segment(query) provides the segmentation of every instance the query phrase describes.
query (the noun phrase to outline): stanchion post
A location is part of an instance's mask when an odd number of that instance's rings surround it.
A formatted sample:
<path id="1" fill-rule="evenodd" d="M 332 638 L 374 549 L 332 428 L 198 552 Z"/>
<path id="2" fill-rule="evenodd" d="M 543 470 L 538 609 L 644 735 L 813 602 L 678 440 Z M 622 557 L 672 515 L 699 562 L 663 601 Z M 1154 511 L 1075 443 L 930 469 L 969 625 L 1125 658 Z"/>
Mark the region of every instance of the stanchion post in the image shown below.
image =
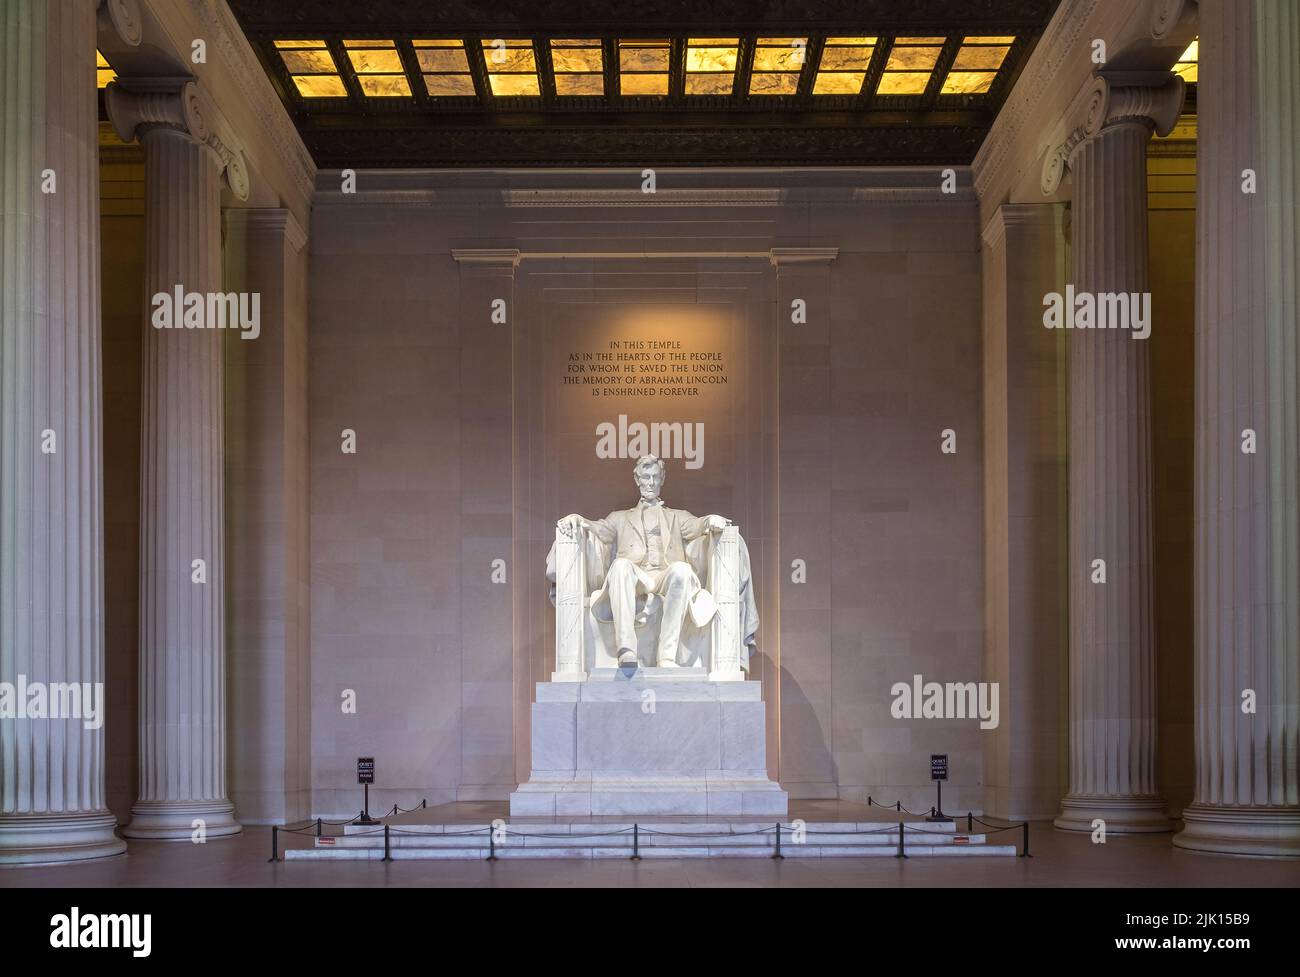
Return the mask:
<path id="1" fill-rule="evenodd" d="M 775 849 L 771 858 L 774 860 L 783 860 L 785 856 L 783 855 L 781 845 L 781 825 L 779 821 L 776 824 L 776 834 Z"/>
<path id="2" fill-rule="evenodd" d="M 968 819 L 968 829 L 967 827 L 968 834 L 973 834 L 973 813 L 968 811 L 967 821 Z"/>
<path id="3" fill-rule="evenodd" d="M 319 816 L 316 820 L 315 829 L 315 836 L 319 839 L 322 835 L 322 820 Z"/>
<path id="4" fill-rule="evenodd" d="M 641 856 L 639 854 L 639 825 L 634 822 L 633 828 L 634 832 L 633 839 L 634 843 L 633 848 L 633 853 L 630 859 L 634 861 L 641 860 Z"/>
<path id="5" fill-rule="evenodd" d="M 488 829 L 489 835 L 489 855 L 486 861 L 494 861 L 498 860 L 495 854 L 495 834 L 493 829 L 490 825 Z"/>
<path id="6" fill-rule="evenodd" d="M 426 810 L 427 806 L 427 798 L 422 798 L 421 803 L 421 808 Z"/>
<path id="7" fill-rule="evenodd" d="M 902 810 L 901 805 L 901 800 L 896 801 L 896 812 L 901 813 Z"/>
<path id="8" fill-rule="evenodd" d="M 277 825 L 272 825 L 272 856 L 268 861 L 272 863 L 281 861 L 278 855 L 278 831 L 279 829 Z"/>
<path id="9" fill-rule="evenodd" d="M 390 850 L 390 843 L 389 824 L 384 824 L 384 855 L 383 862 L 392 861 Z"/>
<path id="10" fill-rule="evenodd" d="M 900 820 L 899 823 L 899 838 L 898 851 L 896 857 L 903 858 L 909 857 L 905 853 L 904 830 L 904 822 Z"/>
<path id="11" fill-rule="evenodd" d="M 1029 849 L 1029 822 L 1025 821 L 1022 826 L 1023 835 L 1022 836 L 1023 848 L 1022 857 L 1031 857 Z"/>

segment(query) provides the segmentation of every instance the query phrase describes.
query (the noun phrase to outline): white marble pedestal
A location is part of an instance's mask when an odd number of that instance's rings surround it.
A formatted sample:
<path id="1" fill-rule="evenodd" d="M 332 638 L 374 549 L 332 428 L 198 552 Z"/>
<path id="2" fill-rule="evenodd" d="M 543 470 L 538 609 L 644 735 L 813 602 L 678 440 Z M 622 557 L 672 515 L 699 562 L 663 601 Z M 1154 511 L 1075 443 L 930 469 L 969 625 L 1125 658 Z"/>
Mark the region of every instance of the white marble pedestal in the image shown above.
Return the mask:
<path id="1" fill-rule="evenodd" d="M 532 766 L 530 779 L 510 795 L 510 816 L 687 815 L 732 815 L 785 816 L 788 794 L 767 777 L 764 710 L 759 682 L 713 682 L 689 669 L 640 669 L 630 677 L 621 669 L 596 669 L 582 682 L 539 683 L 532 711 Z"/>

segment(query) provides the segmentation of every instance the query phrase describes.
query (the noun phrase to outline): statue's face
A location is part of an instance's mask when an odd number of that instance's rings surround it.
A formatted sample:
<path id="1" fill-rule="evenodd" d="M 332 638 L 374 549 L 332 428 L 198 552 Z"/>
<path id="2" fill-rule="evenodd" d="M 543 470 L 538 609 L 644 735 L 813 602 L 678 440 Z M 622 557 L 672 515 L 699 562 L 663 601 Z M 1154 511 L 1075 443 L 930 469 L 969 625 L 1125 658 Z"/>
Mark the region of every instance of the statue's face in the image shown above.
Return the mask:
<path id="1" fill-rule="evenodd" d="M 664 480 L 661 468 L 657 465 L 637 466 L 634 472 L 634 478 L 640 492 L 641 498 L 646 501 L 657 499 Z"/>

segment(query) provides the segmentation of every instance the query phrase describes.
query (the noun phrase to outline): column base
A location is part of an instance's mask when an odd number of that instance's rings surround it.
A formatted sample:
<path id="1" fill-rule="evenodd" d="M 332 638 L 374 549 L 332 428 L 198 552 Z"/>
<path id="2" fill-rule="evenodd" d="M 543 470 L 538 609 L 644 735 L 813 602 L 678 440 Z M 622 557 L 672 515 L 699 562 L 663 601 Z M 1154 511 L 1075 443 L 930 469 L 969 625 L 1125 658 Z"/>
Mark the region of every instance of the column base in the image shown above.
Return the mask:
<path id="1" fill-rule="evenodd" d="M 197 819 L 202 820 L 206 838 L 230 836 L 241 833 L 242 827 L 234 817 L 234 806 L 228 801 L 186 801 L 137 801 L 132 808 L 132 819 L 122 832 L 125 837 L 146 840 L 178 840 L 191 841 L 196 828 L 193 823 Z"/>
<path id="2" fill-rule="evenodd" d="M 1239 806 L 1204 804 L 1192 804 L 1183 813 L 1184 829 L 1173 837 L 1173 846 L 1190 851 L 1262 857 L 1300 857 L 1300 809 L 1293 807 Z"/>
<path id="3" fill-rule="evenodd" d="M 1160 833 L 1173 831 L 1173 824 L 1166 814 L 1163 800 L 1157 795 L 1084 795 L 1070 794 L 1061 800 L 1061 811 L 1052 824 L 1059 830 L 1091 833 L 1095 830 L 1092 822 L 1096 819 L 1104 820 L 1106 834 L 1122 834 Z"/>
<path id="4" fill-rule="evenodd" d="M 109 811 L 101 811 L 38 815 L 0 815 L 0 866 L 23 867 L 57 864 L 122 855 L 126 852 L 126 843 L 115 835 L 116 819 Z"/>

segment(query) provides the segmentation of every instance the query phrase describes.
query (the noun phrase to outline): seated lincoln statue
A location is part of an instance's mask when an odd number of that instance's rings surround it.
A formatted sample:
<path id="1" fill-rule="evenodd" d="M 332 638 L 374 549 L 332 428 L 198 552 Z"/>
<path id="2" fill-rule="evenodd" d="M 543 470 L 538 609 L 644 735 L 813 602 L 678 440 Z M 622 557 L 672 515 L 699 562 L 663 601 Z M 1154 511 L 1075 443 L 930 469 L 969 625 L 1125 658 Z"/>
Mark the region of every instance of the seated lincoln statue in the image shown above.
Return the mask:
<path id="1" fill-rule="evenodd" d="M 604 519 L 589 520 L 575 513 L 558 520 L 556 542 L 548 556 L 547 573 L 557 611 L 557 671 L 564 672 L 566 660 L 581 670 L 603 664 L 634 667 L 640 664 L 668 668 L 697 663 L 711 668 L 715 677 L 743 678 L 758 626 L 747 548 L 730 521 L 721 515 L 695 516 L 686 511 L 667 507 L 659 495 L 665 479 L 665 463 L 656 456 L 640 457 L 633 471 L 641 499 L 632 508 L 610 512 Z M 565 613 L 565 596 L 579 596 L 573 615 Z M 644 631 L 657 620 L 657 632 L 643 641 L 637 630 Z M 584 643 L 597 646 L 583 651 Z"/>

